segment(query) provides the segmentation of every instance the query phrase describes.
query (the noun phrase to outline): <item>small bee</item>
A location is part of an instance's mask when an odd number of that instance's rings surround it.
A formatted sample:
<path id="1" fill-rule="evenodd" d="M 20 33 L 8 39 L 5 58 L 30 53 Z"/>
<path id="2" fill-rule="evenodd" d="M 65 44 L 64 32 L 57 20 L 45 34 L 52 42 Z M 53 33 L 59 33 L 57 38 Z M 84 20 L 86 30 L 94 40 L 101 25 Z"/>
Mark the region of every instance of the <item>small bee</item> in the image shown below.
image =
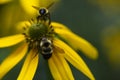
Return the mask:
<path id="1" fill-rule="evenodd" d="M 49 59 L 52 55 L 53 51 L 53 45 L 52 41 L 47 38 L 48 37 L 43 37 L 41 40 L 39 46 L 40 44 L 40 52 L 43 56 L 45 59 Z"/>
<path id="2" fill-rule="evenodd" d="M 44 22 L 48 22 L 49 25 L 51 22 L 50 15 L 49 11 L 45 8 L 41 8 L 39 11 L 39 15 L 40 14 L 37 18 L 37 20 L 44 21 Z"/>
<path id="3" fill-rule="evenodd" d="M 39 10 L 39 14 L 41 15 L 37 16 L 37 20 L 39 21 L 39 20 L 44 22 L 48 22 L 49 25 L 51 22 L 50 15 L 50 11 L 49 13 L 48 8 L 50 8 L 54 3 L 55 2 L 51 3 L 48 7 L 47 5 L 47 8 L 43 7 L 39 9 L 38 7 L 34 6 L 33 7 L 38 10 Z"/>

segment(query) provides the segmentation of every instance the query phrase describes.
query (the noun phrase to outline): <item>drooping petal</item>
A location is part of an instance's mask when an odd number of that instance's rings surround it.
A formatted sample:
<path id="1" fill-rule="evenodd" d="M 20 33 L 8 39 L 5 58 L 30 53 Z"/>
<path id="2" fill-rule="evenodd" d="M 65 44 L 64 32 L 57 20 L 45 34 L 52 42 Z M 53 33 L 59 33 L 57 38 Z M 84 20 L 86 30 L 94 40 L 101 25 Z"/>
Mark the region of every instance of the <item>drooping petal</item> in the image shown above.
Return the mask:
<path id="1" fill-rule="evenodd" d="M 68 42 L 68 44 L 70 44 L 73 48 L 77 50 L 81 50 L 85 55 L 92 59 L 97 59 L 98 55 L 98 53 L 95 47 L 90 44 L 89 42 L 75 34 L 67 28 L 65 28 L 67 27 L 63 25 L 58 23 L 52 23 L 52 25 L 55 29 L 55 32 L 62 38 Z"/>
<path id="2" fill-rule="evenodd" d="M 25 60 L 24 64 L 20 73 L 17 79 L 18 80 L 32 80 L 36 71 L 38 63 L 39 56 L 38 55 L 35 50 L 31 50 L 29 54 L 27 56 Z"/>
<path id="3" fill-rule="evenodd" d="M 68 64 L 64 58 L 64 56 L 59 54 L 59 52 L 57 53 L 53 53 L 52 57 L 50 58 L 52 58 L 55 65 L 58 71 L 57 71 L 60 76 L 62 79 L 63 80 L 74 80 L 74 78 L 70 68 Z M 49 66 L 52 68 L 50 68 L 52 73 L 56 73 L 56 70 L 55 72 L 53 67 L 52 69 L 53 66 L 52 66 L 50 61 L 48 59 L 49 63 Z M 55 75 L 57 74 L 53 75 L 53 76 L 55 80 L 59 80 L 59 78 L 55 78 L 57 77 Z"/>
<path id="4" fill-rule="evenodd" d="M 57 80 L 57 79 L 62 80 L 62 76 L 61 76 L 55 63 L 53 58 L 51 57 L 48 61 L 49 67 L 54 79 Z"/>
<path id="5" fill-rule="evenodd" d="M 0 38 L 0 48 L 2 48 L 12 46 L 19 43 L 24 40 L 25 40 L 25 36 L 21 34 L 19 34 L 15 35 L 6 37 Z"/>
<path id="6" fill-rule="evenodd" d="M 63 55 L 65 54 L 62 55 L 58 53 L 60 52 L 56 53 L 55 52 L 56 59 L 61 63 L 58 65 L 62 65 L 62 67 L 64 70 L 68 80 L 74 80 L 74 78 L 71 70 L 68 64 Z M 58 68 L 59 68 L 59 67 L 58 66 Z M 62 72 L 62 74 L 63 74 L 63 73 Z"/>
<path id="7" fill-rule="evenodd" d="M 71 30 L 64 25 L 56 22 L 52 22 L 51 25 L 56 29 L 61 29 L 70 31 Z"/>
<path id="8" fill-rule="evenodd" d="M 65 56 L 64 57 L 75 67 L 83 73 L 92 80 L 96 80 L 95 79 L 91 72 L 85 63 L 79 55 L 71 48 L 66 44 L 63 42 L 57 39 L 54 39 L 54 43 L 52 44 L 59 46 L 57 47 L 62 47 L 62 50 L 63 48 L 65 52 Z"/>
<path id="9" fill-rule="evenodd" d="M 20 62 L 23 57 L 24 57 L 26 53 L 28 48 L 27 49 L 27 44 L 25 44 L 20 47 L 6 58 L 2 63 L 0 66 L 0 79 L 8 72 L 19 62 Z"/>
<path id="10" fill-rule="evenodd" d="M 58 53 L 53 53 L 52 57 L 50 58 L 52 58 L 55 65 L 58 71 L 62 78 L 62 80 L 74 80 L 74 78 L 72 74 L 71 70 L 68 64 L 64 58 L 64 56 L 60 54 L 59 55 L 59 51 Z M 52 68 L 50 68 L 52 73 L 57 73 L 52 71 L 54 71 L 54 68 L 50 67 Z M 54 79 L 57 80 L 59 80 L 59 78 Z M 57 76 L 53 75 L 54 78 Z M 51 62 L 49 60 L 47 61 Z M 51 65 L 50 63 L 48 64 Z"/>

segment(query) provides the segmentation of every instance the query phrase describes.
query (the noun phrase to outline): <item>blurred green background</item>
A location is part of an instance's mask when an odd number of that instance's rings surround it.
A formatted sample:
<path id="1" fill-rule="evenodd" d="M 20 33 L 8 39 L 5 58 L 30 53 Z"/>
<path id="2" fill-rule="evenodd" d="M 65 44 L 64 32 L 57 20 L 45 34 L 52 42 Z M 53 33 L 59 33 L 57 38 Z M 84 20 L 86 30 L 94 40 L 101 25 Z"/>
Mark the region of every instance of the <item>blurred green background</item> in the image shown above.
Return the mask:
<path id="1" fill-rule="evenodd" d="M 98 50 L 99 54 L 99 58 L 96 60 L 92 60 L 83 55 L 81 52 L 78 52 L 89 67 L 97 80 L 120 80 L 120 1 L 118 0 L 69 0 L 62 0 L 56 4 L 59 4 L 52 7 L 56 9 L 51 10 L 51 15 L 52 21 L 54 21 L 62 23 L 69 27 L 72 31 L 84 38 L 94 45 Z M 17 22 L 25 20 L 29 20 L 31 18 L 36 15 L 29 14 L 26 12 L 20 4 L 20 0 L 13 0 L 13 1 L 6 3 L 0 3 L 0 37 L 17 33 L 16 28 L 15 26 Z M 38 67 L 34 80 L 52 80 L 52 78 L 50 72 L 48 68 L 47 61 L 45 61 L 41 56 L 40 59 Z M 17 75 L 18 75 L 20 70 L 23 63 L 23 61 L 20 63 L 7 74 L 3 79 L 4 80 L 16 80 Z M 72 66 L 70 65 L 72 69 L 75 80 L 89 80 L 89 79 L 76 69 Z M 13 47 L 9 48 L 0 49 L 0 64 L 4 58 L 11 52 L 15 49 L 14 45 Z"/>

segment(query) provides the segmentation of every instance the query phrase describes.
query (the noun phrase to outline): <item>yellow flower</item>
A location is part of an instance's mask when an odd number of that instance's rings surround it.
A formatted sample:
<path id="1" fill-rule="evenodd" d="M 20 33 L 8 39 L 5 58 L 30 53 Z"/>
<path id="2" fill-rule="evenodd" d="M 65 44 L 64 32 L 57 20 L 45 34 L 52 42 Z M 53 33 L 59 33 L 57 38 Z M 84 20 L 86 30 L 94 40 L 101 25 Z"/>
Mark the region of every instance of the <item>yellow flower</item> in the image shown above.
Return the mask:
<path id="1" fill-rule="evenodd" d="M 0 79 L 2 79 L 5 75 L 8 72 L 27 55 L 24 63 L 21 70 L 17 80 L 32 80 L 36 71 L 38 63 L 39 55 L 42 55 L 44 59 L 45 59 L 48 61 L 49 67 L 54 79 L 57 80 L 74 80 L 74 78 L 71 70 L 68 64 L 69 61 L 75 68 L 76 68 L 89 78 L 89 79 L 94 80 L 95 80 L 94 76 L 93 75 L 85 63 L 80 56 L 74 51 L 76 50 L 80 50 L 84 52 L 87 56 L 93 59 L 96 59 L 98 56 L 97 50 L 88 42 L 75 34 L 65 26 L 62 24 L 54 22 L 51 22 L 50 17 L 49 19 L 49 14 L 48 14 L 44 16 L 41 15 L 49 11 L 43 8 L 40 13 L 40 14 L 37 18 L 32 20 L 33 21 L 27 22 L 25 23 L 26 27 L 24 27 L 24 32 L 20 34 L 18 34 L 11 36 L 0 38 L 0 48 L 8 47 L 21 43 L 21 46 L 8 56 L 0 65 Z M 64 39 L 67 43 L 61 40 Z"/>
<path id="2" fill-rule="evenodd" d="M 120 44 L 119 46 L 120 38 L 120 26 L 119 28 L 120 24 L 115 24 L 117 25 L 110 26 L 104 29 L 102 33 L 102 42 L 103 46 L 105 49 L 108 59 L 110 63 L 113 68 L 118 68 L 119 70 L 120 64 L 120 57 L 119 59 L 120 53 Z"/>
<path id="3" fill-rule="evenodd" d="M 120 11 L 119 9 L 120 5 L 120 1 L 118 0 L 90 0 L 91 3 L 97 5 L 99 6 L 97 7 L 101 7 L 100 8 L 106 15 L 110 17 L 113 16 L 118 15 L 119 17 Z"/>

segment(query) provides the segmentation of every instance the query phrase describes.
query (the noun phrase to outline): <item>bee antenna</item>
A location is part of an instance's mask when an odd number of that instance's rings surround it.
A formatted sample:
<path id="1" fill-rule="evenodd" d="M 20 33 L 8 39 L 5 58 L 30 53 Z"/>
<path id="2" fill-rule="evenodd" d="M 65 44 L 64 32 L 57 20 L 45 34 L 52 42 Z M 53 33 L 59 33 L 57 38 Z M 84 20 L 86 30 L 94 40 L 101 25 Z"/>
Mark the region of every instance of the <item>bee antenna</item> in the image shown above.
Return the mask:
<path id="1" fill-rule="evenodd" d="M 35 6 L 31 6 L 34 8 L 38 10 L 39 10 L 39 7 Z"/>
<path id="2" fill-rule="evenodd" d="M 53 1 L 51 4 L 47 6 L 47 10 L 48 9 L 55 3 Z M 37 10 L 41 9 L 40 8 L 36 6 L 32 5 L 34 6 L 31 6 Z"/>
<path id="3" fill-rule="evenodd" d="M 56 2 L 52 2 L 51 4 L 47 6 L 47 10 L 48 9 Z"/>

